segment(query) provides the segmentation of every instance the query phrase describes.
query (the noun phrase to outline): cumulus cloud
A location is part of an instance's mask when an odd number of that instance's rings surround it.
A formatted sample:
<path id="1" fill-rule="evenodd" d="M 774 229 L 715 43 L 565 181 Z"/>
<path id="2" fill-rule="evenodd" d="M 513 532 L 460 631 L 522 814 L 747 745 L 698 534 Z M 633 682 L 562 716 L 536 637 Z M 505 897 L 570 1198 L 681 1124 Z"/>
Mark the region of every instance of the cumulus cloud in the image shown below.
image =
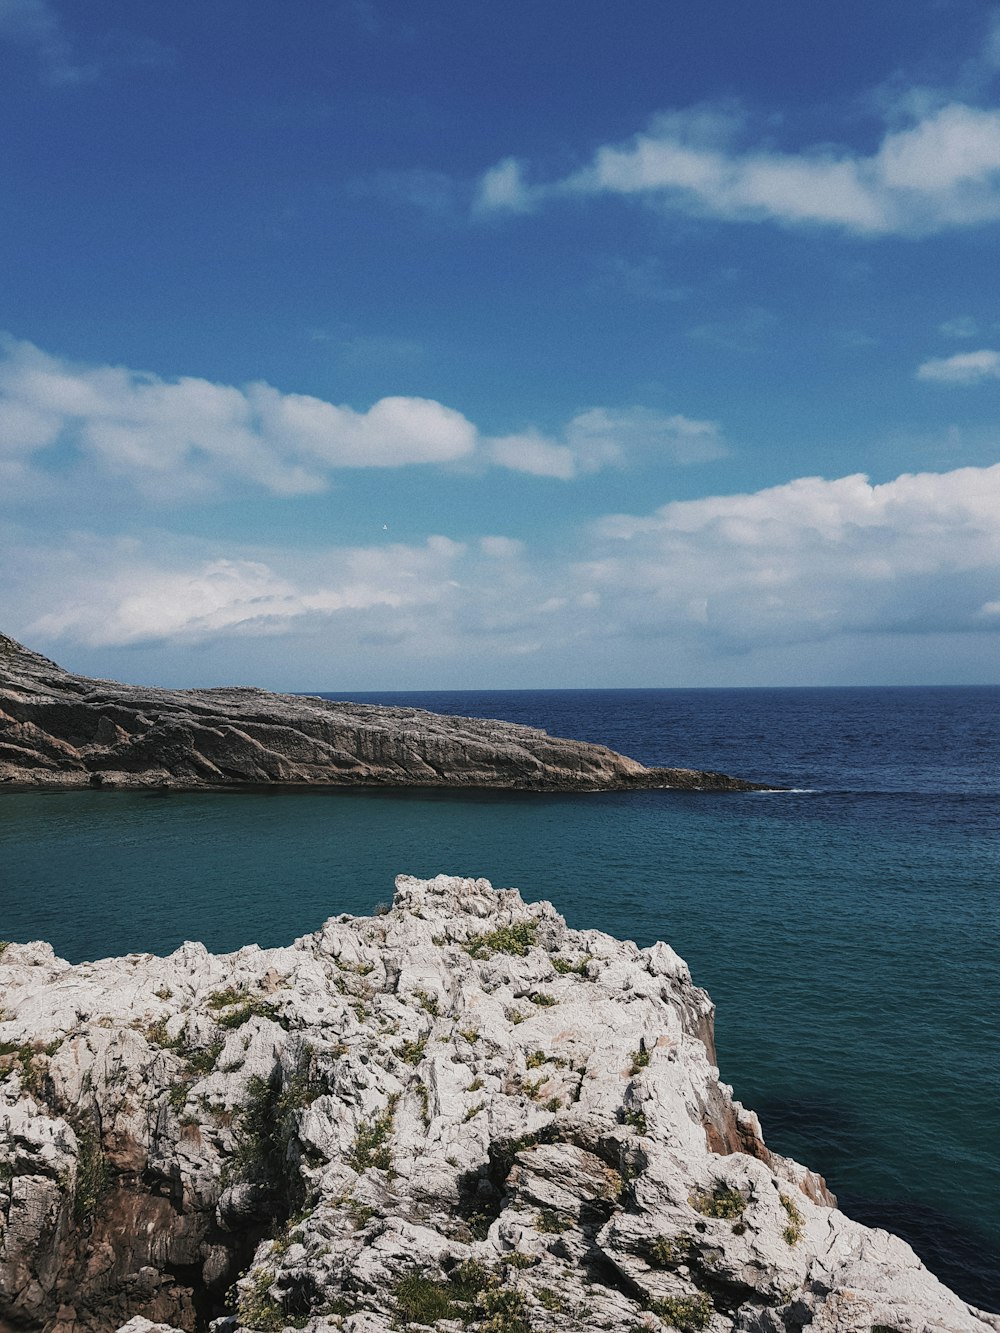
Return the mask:
<path id="1" fill-rule="evenodd" d="M 173 381 L 120 367 L 81 367 L 49 355 L 26 343 L 7 340 L 0 366 L 0 465 L 11 484 L 24 474 L 29 459 L 42 468 L 52 460 L 58 445 L 59 457 L 125 480 L 149 497 L 172 498 L 212 494 L 236 480 L 283 496 L 323 490 L 331 470 L 450 462 L 470 456 L 476 448 L 476 429 L 462 414 L 430 399 L 387 396 L 363 413 L 307 395 L 283 393 L 262 382 L 238 388 L 188 376 Z"/>
<path id="2" fill-rule="evenodd" d="M 234 544 L 209 551 L 172 538 L 130 542 L 74 536 L 61 549 L 2 551 L 10 618 L 4 628 L 61 658 L 72 645 L 103 651 L 154 644 L 230 653 L 220 678 L 235 678 L 249 644 L 273 644 L 271 676 L 286 685 L 293 661 L 351 666 L 356 680 L 370 676 L 375 649 L 383 679 L 412 680 L 415 661 L 431 663 L 431 683 L 453 668 L 468 684 L 471 663 L 493 684 L 508 678 L 506 663 L 536 660 L 550 682 L 597 675 L 605 662 L 617 663 L 605 683 L 636 679 L 636 662 L 662 663 L 665 681 L 676 658 L 707 667 L 735 656 L 825 644 L 831 654 L 860 637 L 992 636 L 1000 630 L 1000 466 L 903 475 L 880 485 L 859 474 L 832 480 L 806 476 L 762 491 L 670 503 L 648 513 L 610 515 L 578 534 L 571 552 L 528 546 L 497 533 L 463 544 L 440 534 L 418 543 L 264 551 Z M 983 658 L 986 675 L 995 663 L 995 642 Z"/>
<path id="3" fill-rule="evenodd" d="M 196 642 L 226 636 L 280 635 L 305 622 L 330 621 L 345 613 L 371 613 L 387 609 L 399 614 L 441 602 L 452 588 L 451 571 L 466 547 L 445 537 L 431 537 L 418 546 L 334 548 L 281 572 L 272 561 L 236 556 L 172 562 L 168 569 L 158 566 L 152 553 L 137 543 L 119 542 L 106 549 L 86 540 L 78 545 L 76 564 L 59 563 L 59 577 L 64 586 L 53 609 L 28 623 L 26 636 L 46 642 L 71 641 L 91 647 L 121 646 L 170 640 Z"/>
<path id="4" fill-rule="evenodd" d="M 823 145 L 783 153 L 765 143 L 749 144 L 746 117 L 732 111 L 698 108 L 662 113 L 628 142 L 599 146 L 586 166 L 560 179 L 530 185 L 526 165 L 510 157 L 488 170 L 480 179 L 476 202 L 478 212 L 526 212 L 559 198 L 615 195 L 644 199 L 666 209 L 726 220 L 828 226 L 863 235 L 928 234 L 1000 219 L 1000 111 L 953 102 L 928 108 L 904 127 L 887 129 L 876 151 L 869 154 Z"/>
<path id="5" fill-rule="evenodd" d="M 946 358 L 932 358 L 921 364 L 916 373 L 919 379 L 947 384 L 960 385 L 974 384 L 984 380 L 1000 378 L 1000 351 L 982 349 L 974 352 L 955 354 Z"/>
<path id="6" fill-rule="evenodd" d="M 147 498 L 162 501 L 216 496 L 238 484 L 285 497 L 322 491 L 337 470 L 478 462 L 562 480 L 644 458 L 675 464 L 704 462 L 726 452 L 718 424 L 644 410 L 593 408 L 573 418 L 555 442 L 535 432 L 486 439 L 463 414 L 436 401 L 420 397 L 387 396 L 363 412 L 306 394 L 286 393 L 262 382 L 236 387 L 189 376 L 170 381 L 155 375 L 112 366 L 82 367 L 47 354 L 26 342 L 0 341 L 0 495 L 37 494 L 44 476 L 79 469 L 124 483 Z"/>
<path id="7" fill-rule="evenodd" d="M 725 456 L 728 452 L 720 425 L 713 421 L 692 419 L 680 414 L 668 414 L 640 407 L 610 409 L 597 407 L 575 415 L 567 424 L 560 439 L 554 440 L 533 431 L 490 439 L 486 446 L 494 464 L 536 475 L 565 479 L 593 473 L 608 467 L 623 467 L 637 462 L 652 461 L 681 465 L 709 462 Z"/>
<path id="8" fill-rule="evenodd" d="M 598 592 L 621 632 L 692 633 L 734 647 L 829 638 L 847 633 L 977 628 L 981 609 L 1000 588 L 1000 465 L 934 474 L 907 474 L 877 486 L 861 474 L 832 481 L 812 476 L 752 494 L 713 497 L 669 504 L 648 515 L 614 515 L 600 521 L 595 532 L 599 551 L 577 571 Z"/>

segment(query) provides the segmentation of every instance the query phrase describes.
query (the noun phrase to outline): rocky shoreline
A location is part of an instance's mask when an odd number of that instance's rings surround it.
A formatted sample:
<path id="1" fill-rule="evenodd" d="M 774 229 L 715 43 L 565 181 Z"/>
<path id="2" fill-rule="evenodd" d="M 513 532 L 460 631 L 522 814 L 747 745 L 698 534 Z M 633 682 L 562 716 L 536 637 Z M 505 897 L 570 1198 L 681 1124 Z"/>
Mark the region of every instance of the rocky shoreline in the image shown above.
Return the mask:
<path id="1" fill-rule="evenodd" d="M 0 955 L 0 1329 L 71 1333 L 183 1331 L 374 1333 L 416 1325 L 453 1333 L 554 1333 L 559 1330 L 775 1333 L 808 1328 L 816 1333 L 978 1333 L 1000 1330 L 1000 1317 L 975 1311 L 933 1277 L 902 1240 L 840 1214 L 821 1177 L 767 1150 L 756 1116 L 736 1102 L 715 1068 L 712 1003 L 666 943 L 643 949 L 595 931 L 571 931 L 552 907 L 474 879 L 401 877 L 390 910 L 370 918 L 337 917 L 285 949 L 246 948 L 224 957 L 188 943 L 166 959 L 142 954 L 70 966 L 42 943 L 5 945 Z"/>
<path id="2" fill-rule="evenodd" d="M 296 786 L 445 787 L 573 792 L 652 789 L 746 792 L 765 787 L 720 773 L 668 767 L 650 768 L 599 745 L 549 736 L 542 730 L 501 721 L 448 717 L 413 708 L 373 706 L 240 688 L 174 690 L 131 686 L 74 675 L 10 638 L 0 634 L 0 788 L 196 788 L 274 785 Z"/>

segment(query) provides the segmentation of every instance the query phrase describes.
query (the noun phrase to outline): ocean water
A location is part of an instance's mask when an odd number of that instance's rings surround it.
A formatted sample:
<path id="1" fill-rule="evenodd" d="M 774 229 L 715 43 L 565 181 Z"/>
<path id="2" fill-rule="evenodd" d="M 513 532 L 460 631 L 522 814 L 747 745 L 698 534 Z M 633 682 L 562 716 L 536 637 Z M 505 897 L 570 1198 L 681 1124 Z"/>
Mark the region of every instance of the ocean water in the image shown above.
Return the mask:
<path id="1" fill-rule="evenodd" d="M 559 734 L 603 742 L 645 761 L 717 769 L 795 789 L 765 794 L 648 793 L 567 795 L 417 792 L 121 793 L 0 794 L 0 938 L 46 938 L 70 960 L 136 950 L 167 952 L 189 937 L 218 950 L 286 942 L 340 911 L 365 913 L 389 898 L 395 873 L 484 875 L 533 899 L 549 898 L 575 927 L 598 927 L 645 944 L 662 937 L 674 946 L 715 1001 L 721 1074 L 760 1116 L 768 1144 L 824 1173 L 846 1212 L 904 1235 L 934 1271 L 973 1304 L 1000 1311 L 1000 1008 L 997 997 L 1000 890 L 1000 688 L 499 692 L 350 696 L 529 723 Z"/>

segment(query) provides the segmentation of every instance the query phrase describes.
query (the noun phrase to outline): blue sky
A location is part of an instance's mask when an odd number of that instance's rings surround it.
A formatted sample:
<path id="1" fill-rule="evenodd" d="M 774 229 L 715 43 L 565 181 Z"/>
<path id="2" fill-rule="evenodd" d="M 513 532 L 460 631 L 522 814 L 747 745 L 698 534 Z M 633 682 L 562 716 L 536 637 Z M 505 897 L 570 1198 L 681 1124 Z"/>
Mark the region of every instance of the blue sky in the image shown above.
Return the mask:
<path id="1" fill-rule="evenodd" d="M 629 4 L 371 0 L 156 4 L 141 0 L 0 0 L 0 557 L 0 626 L 78 671 L 176 685 L 247 681 L 282 689 L 996 682 L 1000 621 L 1000 8 L 970 0 L 871 0 L 812 7 L 784 0 L 630 0 Z"/>

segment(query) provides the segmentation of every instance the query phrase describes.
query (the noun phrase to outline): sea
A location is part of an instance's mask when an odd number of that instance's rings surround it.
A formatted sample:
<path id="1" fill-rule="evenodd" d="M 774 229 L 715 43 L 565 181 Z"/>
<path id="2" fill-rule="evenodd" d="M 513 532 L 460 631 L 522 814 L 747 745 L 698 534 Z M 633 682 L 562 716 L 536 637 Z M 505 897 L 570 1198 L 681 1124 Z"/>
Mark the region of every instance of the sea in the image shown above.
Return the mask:
<path id="1" fill-rule="evenodd" d="M 1000 1312 L 1000 764 L 1000 687 L 587 690 L 326 694 L 527 723 L 555 734 L 604 743 L 647 763 L 720 770 L 786 789 L 753 794 L 654 792 L 567 795 L 421 791 L 204 792 L 169 795 L 96 791 L 0 794 L 0 939 L 46 939 L 70 961 L 135 951 L 167 953 L 189 938 L 225 952 L 247 943 L 283 945 L 339 912 L 365 914 L 390 899 L 395 874 L 483 876 L 554 904 L 573 927 L 601 929 L 646 945 L 663 938 L 681 954 L 716 1003 L 720 1074 L 759 1116 L 769 1145 L 822 1173 L 849 1215 L 904 1236 L 934 1272 L 973 1305 Z"/>

